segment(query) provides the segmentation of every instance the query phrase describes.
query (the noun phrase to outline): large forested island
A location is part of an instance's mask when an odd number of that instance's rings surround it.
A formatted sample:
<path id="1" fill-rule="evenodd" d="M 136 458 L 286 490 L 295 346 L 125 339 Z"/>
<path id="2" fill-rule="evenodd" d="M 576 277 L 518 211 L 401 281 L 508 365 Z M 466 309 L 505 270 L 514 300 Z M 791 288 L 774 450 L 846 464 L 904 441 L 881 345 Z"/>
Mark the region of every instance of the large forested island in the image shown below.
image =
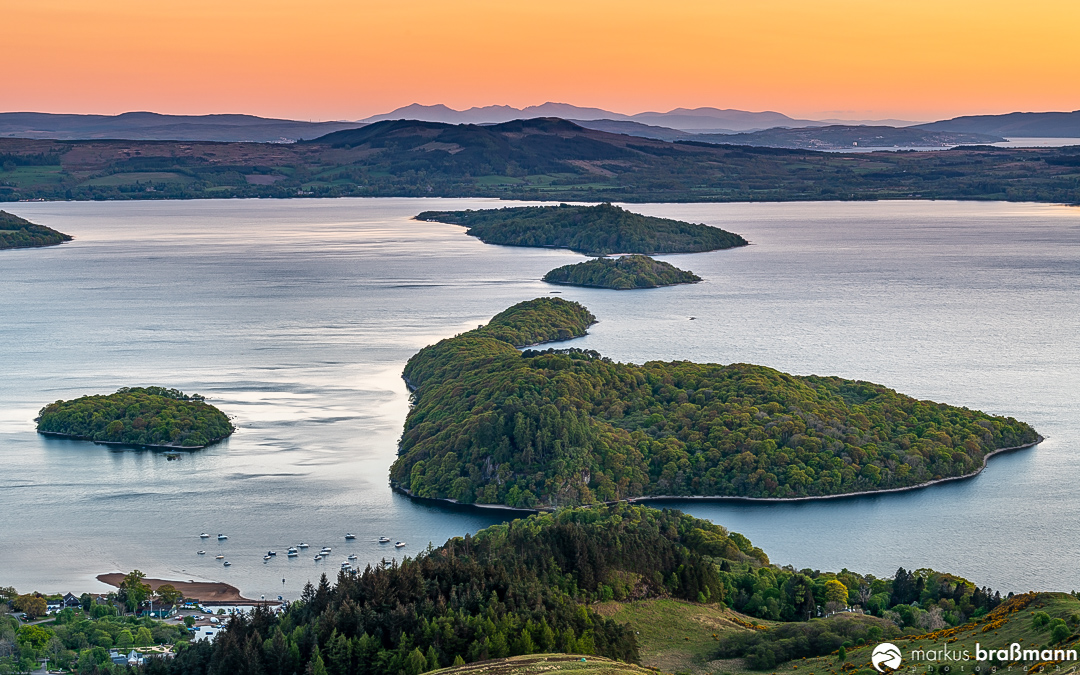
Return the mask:
<path id="1" fill-rule="evenodd" d="M 701 278 L 691 272 L 682 270 L 666 262 L 658 261 L 643 255 L 629 255 L 612 258 L 604 257 L 580 263 L 564 266 L 551 270 L 543 277 L 543 281 L 555 284 L 605 288 L 619 290 L 650 288 L 700 282 Z"/>
<path id="2" fill-rule="evenodd" d="M 391 468 L 392 483 L 416 496 L 520 507 L 562 506 L 645 496 L 689 495 L 767 498 L 805 498 L 909 487 L 977 472 L 991 452 L 1038 442 L 1036 430 L 1018 420 L 911 398 L 876 384 L 833 377 L 791 376 L 763 366 L 651 362 L 642 365 L 615 363 L 594 352 L 575 349 L 518 351 L 517 346 L 579 334 L 584 307 L 561 299 L 545 298 L 521 303 L 497 318 L 498 332 L 483 327 L 426 347 L 410 359 L 403 374 L 415 391 L 415 404 L 406 418 L 399 457 Z M 530 329 L 526 339 L 507 339 L 517 325 L 532 325 L 535 306 L 543 311 L 545 335 Z M 565 327 L 551 320 L 561 312 Z"/>
<path id="3" fill-rule="evenodd" d="M 37 431 L 42 434 L 110 444 L 191 449 L 200 448 L 223 439 L 235 430 L 225 413 L 205 402 L 203 396 L 185 394 L 177 390 L 158 387 L 125 387 L 110 395 L 90 395 L 67 401 L 58 401 L 43 407 L 37 419 Z"/>
<path id="4" fill-rule="evenodd" d="M 704 252 L 747 245 L 747 241 L 740 236 L 718 228 L 668 219 L 639 215 L 608 203 L 591 206 L 573 206 L 565 204 L 537 207 L 512 207 L 497 209 L 441 212 L 429 211 L 416 215 L 417 220 L 442 222 L 465 226 L 469 235 L 475 236 L 485 243 L 515 246 L 565 248 L 589 255 L 602 255 L 614 253 L 633 253 L 644 254 Z"/>
<path id="5" fill-rule="evenodd" d="M 71 236 L 57 231 L 45 226 L 38 225 L 13 214 L 0 210 L 0 249 L 39 247 L 55 245 L 72 240 Z"/>

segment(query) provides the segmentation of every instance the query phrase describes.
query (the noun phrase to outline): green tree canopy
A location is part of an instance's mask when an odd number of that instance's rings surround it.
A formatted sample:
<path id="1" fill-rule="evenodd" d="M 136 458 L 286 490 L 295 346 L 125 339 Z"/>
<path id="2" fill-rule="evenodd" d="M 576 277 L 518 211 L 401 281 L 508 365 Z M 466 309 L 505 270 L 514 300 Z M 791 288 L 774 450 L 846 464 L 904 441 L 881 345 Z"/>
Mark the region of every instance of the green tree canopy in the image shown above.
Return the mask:
<path id="1" fill-rule="evenodd" d="M 792 376 L 760 365 L 677 362 L 615 363 L 594 352 L 575 349 L 519 350 L 514 347 L 582 332 L 593 316 L 578 304 L 544 298 L 519 304 L 495 317 L 490 325 L 426 347 L 410 359 L 403 374 L 415 392 L 391 475 L 393 483 L 417 496 L 524 507 L 573 505 L 651 495 L 789 498 L 831 495 L 907 487 L 978 471 L 988 452 L 1038 441 L 1036 430 L 1017 420 L 908 397 L 880 385 L 834 377 Z"/>
<path id="2" fill-rule="evenodd" d="M 37 419 L 37 429 L 40 433 L 93 441 L 135 445 L 198 448 L 225 438 L 235 430 L 225 413 L 206 403 L 198 394 L 188 396 L 178 390 L 159 387 L 125 387 L 110 395 L 90 395 L 67 401 L 57 401 L 42 408 Z"/>

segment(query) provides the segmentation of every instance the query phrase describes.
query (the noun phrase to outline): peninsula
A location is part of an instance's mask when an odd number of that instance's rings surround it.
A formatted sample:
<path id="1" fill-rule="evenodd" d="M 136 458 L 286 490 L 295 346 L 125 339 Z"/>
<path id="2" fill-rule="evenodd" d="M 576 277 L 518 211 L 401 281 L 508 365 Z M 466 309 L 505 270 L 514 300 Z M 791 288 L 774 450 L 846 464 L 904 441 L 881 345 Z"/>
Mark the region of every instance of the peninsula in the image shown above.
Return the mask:
<path id="1" fill-rule="evenodd" d="M 642 255 L 630 255 L 611 258 L 604 257 L 580 263 L 560 267 L 552 270 L 543 277 L 543 281 L 556 284 L 624 290 L 651 288 L 700 282 L 701 278 L 691 272 L 679 269 L 668 263 Z"/>
<path id="2" fill-rule="evenodd" d="M 691 253 L 725 249 L 749 244 L 743 237 L 718 228 L 668 219 L 639 215 L 608 203 L 593 206 L 575 206 L 567 205 L 439 212 L 430 211 L 417 214 L 416 220 L 441 222 L 465 226 L 468 234 L 490 244 L 532 247 L 564 248 L 589 255 L 604 255 L 614 253 L 656 254 L 661 253 Z"/>
<path id="3" fill-rule="evenodd" d="M 27 220 L 10 213 L 0 210 L 0 249 L 25 248 L 50 246 L 59 244 L 74 239 L 69 235 L 59 232 L 48 227 L 35 224 Z"/>
<path id="4" fill-rule="evenodd" d="M 524 508 L 544 508 L 653 496 L 701 496 L 784 499 L 823 497 L 908 488 L 976 473 L 992 453 L 1039 442 L 1035 429 L 1017 420 L 904 396 L 881 385 L 835 377 L 794 376 L 756 365 L 677 362 L 615 363 L 595 352 L 576 349 L 519 352 L 517 346 L 580 334 L 583 306 L 554 297 L 523 302 L 496 317 L 497 329 L 483 327 L 426 347 L 410 359 L 403 374 L 415 392 L 391 475 L 392 484 L 414 496 Z M 512 339 L 518 326 L 531 326 L 524 339 Z M 534 318 L 534 306 L 543 317 L 542 327 Z"/>
<path id="5" fill-rule="evenodd" d="M 57 401 L 42 408 L 37 419 L 37 431 L 45 435 L 92 441 L 96 443 L 177 449 L 199 449 L 229 436 L 235 429 L 226 415 L 197 394 L 187 395 L 177 390 L 158 387 L 125 387 L 110 395 L 90 395 L 67 401 Z"/>

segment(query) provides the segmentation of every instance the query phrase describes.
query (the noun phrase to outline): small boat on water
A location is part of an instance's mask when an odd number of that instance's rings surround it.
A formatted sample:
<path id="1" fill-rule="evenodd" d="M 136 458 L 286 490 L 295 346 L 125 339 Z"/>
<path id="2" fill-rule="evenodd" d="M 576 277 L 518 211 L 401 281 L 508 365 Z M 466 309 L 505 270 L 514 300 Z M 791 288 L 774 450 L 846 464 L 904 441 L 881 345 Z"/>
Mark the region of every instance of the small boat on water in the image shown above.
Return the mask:
<path id="1" fill-rule="evenodd" d="M 348 540 L 352 540 L 356 539 L 356 535 L 351 533 L 346 533 L 345 535 L 345 539 Z"/>
<path id="2" fill-rule="evenodd" d="M 287 556 L 291 558 L 291 557 L 295 557 L 298 556 L 298 552 L 295 550 L 291 550 L 287 552 Z"/>
<path id="3" fill-rule="evenodd" d="M 350 561 L 355 560 L 359 557 L 355 554 L 351 554 L 347 557 Z"/>
<path id="4" fill-rule="evenodd" d="M 328 554 L 332 552 L 332 548 L 328 547 L 323 547 L 320 552 L 320 554 L 324 555 Z"/>
<path id="5" fill-rule="evenodd" d="M 276 551 L 270 550 L 269 549 L 266 555 L 271 557 L 277 555 Z"/>
<path id="6" fill-rule="evenodd" d="M 300 543 L 298 546 L 298 548 L 303 549 L 305 549 L 309 547 L 309 545 L 305 543 Z"/>
<path id="7" fill-rule="evenodd" d="M 321 555 L 317 555 L 313 557 L 314 561 L 318 561 L 322 560 L 322 556 Z"/>
<path id="8" fill-rule="evenodd" d="M 231 564 L 229 561 L 225 561 L 223 564 L 223 566 L 227 567 L 232 565 Z"/>
<path id="9" fill-rule="evenodd" d="M 382 544 L 387 543 L 391 541 L 389 537 L 381 536 L 378 541 Z"/>
<path id="10" fill-rule="evenodd" d="M 217 538 L 219 541 L 228 539 L 227 535 L 222 534 L 218 533 Z"/>
<path id="11" fill-rule="evenodd" d="M 205 539 L 210 537 L 210 535 L 209 534 L 204 532 L 200 534 L 200 538 L 201 538 Z"/>
<path id="12" fill-rule="evenodd" d="M 400 548 L 406 546 L 406 542 L 399 541 L 394 544 L 395 548 Z"/>
<path id="13" fill-rule="evenodd" d="M 297 547 L 289 547 L 287 550 L 287 552 L 292 553 L 296 553 L 297 551 Z"/>
<path id="14" fill-rule="evenodd" d="M 223 560 L 225 556 L 223 555 L 218 555 L 214 558 L 218 560 Z"/>
<path id="15" fill-rule="evenodd" d="M 269 555 L 264 555 L 263 558 L 264 561 L 269 561 L 271 558 L 271 556 Z"/>
<path id="16" fill-rule="evenodd" d="M 341 565 L 341 569 L 346 570 L 350 569 L 351 568 L 351 564 L 347 562 L 343 562 Z"/>
<path id="17" fill-rule="evenodd" d="M 199 555 L 205 555 L 207 551 L 201 550 L 196 553 Z"/>

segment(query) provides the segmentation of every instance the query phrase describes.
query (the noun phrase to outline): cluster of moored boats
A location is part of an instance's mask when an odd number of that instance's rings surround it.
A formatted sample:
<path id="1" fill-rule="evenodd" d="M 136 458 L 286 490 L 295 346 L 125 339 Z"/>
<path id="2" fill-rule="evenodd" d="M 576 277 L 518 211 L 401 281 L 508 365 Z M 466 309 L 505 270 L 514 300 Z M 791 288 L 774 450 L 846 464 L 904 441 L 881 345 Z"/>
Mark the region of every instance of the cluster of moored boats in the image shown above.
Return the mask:
<path id="1" fill-rule="evenodd" d="M 309 548 L 309 544 L 301 543 L 288 548 L 286 554 L 288 558 L 298 557 L 301 550 Z M 332 553 L 332 547 L 323 547 L 312 559 L 317 562 L 328 558 Z M 350 554 L 341 565 L 342 570 L 351 570 L 353 561 L 357 560 L 357 554 Z M 269 549 L 263 557 L 264 563 L 269 561 L 277 556 L 277 552 Z M 223 566 L 231 566 L 230 562 L 225 559 L 225 555 L 219 554 L 214 559 L 223 561 Z M 379 544 L 388 544 L 391 540 L 387 537 L 383 536 L 378 539 Z M 345 540 L 355 540 L 357 535 L 350 533 L 345 533 Z M 406 542 L 398 541 L 394 543 L 394 548 L 401 548 L 406 546 Z M 217 534 L 218 541 L 225 541 L 229 537 L 224 534 Z M 199 535 L 201 539 L 208 539 L 212 536 L 205 532 Z M 206 550 L 198 550 L 197 555 L 206 555 Z"/>

